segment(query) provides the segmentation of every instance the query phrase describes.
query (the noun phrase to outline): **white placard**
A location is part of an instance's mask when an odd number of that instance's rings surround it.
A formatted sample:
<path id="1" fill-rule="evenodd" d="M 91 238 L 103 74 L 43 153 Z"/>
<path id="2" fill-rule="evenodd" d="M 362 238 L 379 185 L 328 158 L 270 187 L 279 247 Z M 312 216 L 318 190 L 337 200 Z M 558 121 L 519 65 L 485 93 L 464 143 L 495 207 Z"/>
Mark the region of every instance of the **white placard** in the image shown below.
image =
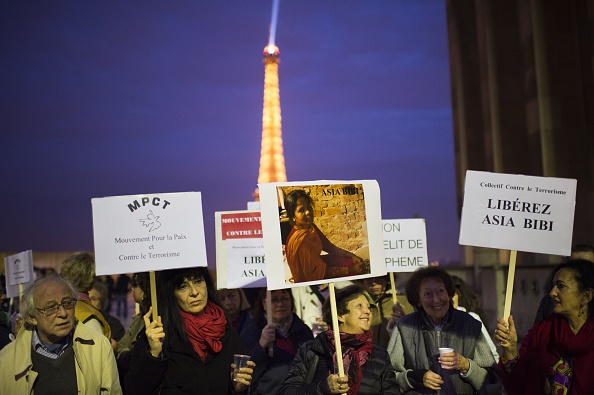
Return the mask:
<path id="1" fill-rule="evenodd" d="M 473 171 L 467 171 L 466 175 L 464 201 L 462 213 L 459 244 L 529 252 L 569 256 L 571 249 L 576 190 L 577 183 L 576 179 L 567 179 L 504 174 Z"/>
<path id="2" fill-rule="evenodd" d="M 96 270 L 96 275 L 105 275 L 202 266 L 207 266 L 207 259 L 205 243 L 201 195 L 200 191 L 180 193 L 150 194 L 109 197 L 92 199 Z"/>
<path id="3" fill-rule="evenodd" d="M 256 211 L 235 211 L 215 212 L 216 257 L 217 289 L 230 288 L 266 287 L 265 272 L 264 251 L 262 233 L 262 228 L 260 210 Z"/>
<path id="4" fill-rule="evenodd" d="M 227 240 L 226 246 L 227 250 L 227 265 L 228 271 L 227 284 L 227 288 L 241 288 L 266 287 L 266 281 L 263 238 L 257 239 L 233 239 Z"/>
<path id="5" fill-rule="evenodd" d="M 428 266 L 427 246 L 425 220 L 418 218 L 413 219 L 387 220 L 382 220 L 383 229 L 384 249 L 386 266 L 388 272 L 410 272 L 414 271 L 418 268 Z"/>
<path id="6" fill-rule="evenodd" d="M 364 180 L 360 181 L 319 181 L 259 184 L 267 279 L 267 288 L 271 290 L 337 281 L 379 276 L 387 274 L 384 257 L 379 186 L 375 180 Z M 296 189 L 304 190 L 314 202 L 314 223 L 317 228 L 315 232 L 319 239 L 326 238 L 337 248 L 350 254 L 354 254 L 363 260 L 365 264 L 353 267 L 351 258 L 324 251 L 321 256 L 328 264 L 319 276 L 320 263 L 316 264 L 316 275 L 305 274 L 305 280 L 295 281 L 296 276 L 304 276 L 300 258 L 292 258 L 292 263 L 287 260 L 285 244 L 290 237 L 292 227 L 284 211 L 284 197 Z M 307 247 L 307 253 L 312 258 L 304 265 L 314 265 L 312 262 L 320 257 L 315 249 L 310 248 L 315 241 L 310 239 L 306 242 L 299 244 L 302 234 L 289 241 L 290 246 L 289 250 L 294 252 Z M 297 275 L 291 269 L 291 263 L 296 269 Z M 356 267 L 358 272 L 353 272 Z"/>
<path id="7" fill-rule="evenodd" d="M 6 287 L 7 297 L 19 297 L 19 283 L 23 292 L 34 282 L 33 258 L 31 249 L 23 252 L 5 257 L 4 259 L 4 263 L 6 279 Z"/>

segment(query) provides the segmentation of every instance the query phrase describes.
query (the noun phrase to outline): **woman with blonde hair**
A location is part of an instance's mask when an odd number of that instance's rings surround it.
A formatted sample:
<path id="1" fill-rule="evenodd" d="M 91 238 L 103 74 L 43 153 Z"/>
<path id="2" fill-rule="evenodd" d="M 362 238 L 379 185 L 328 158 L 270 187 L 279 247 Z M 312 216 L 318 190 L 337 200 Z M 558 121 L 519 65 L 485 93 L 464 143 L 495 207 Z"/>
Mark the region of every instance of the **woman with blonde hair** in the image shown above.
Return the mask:
<path id="1" fill-rule="evenodd" d="M 90 327 L 94 330 L 104 334 L 107 338 L 111 340 L 111 328 L 99 310 L 92 305 L 89 292 L 92 288 L 95 277 L 95 262 L 93 254 L 89 252 L 79 252 L 72 255 L 63 261 L 61 268 L 61 276 L 74 285 L 78 292 L 77 301 L 75 308 L 75 317 L 81 322 Z"/>

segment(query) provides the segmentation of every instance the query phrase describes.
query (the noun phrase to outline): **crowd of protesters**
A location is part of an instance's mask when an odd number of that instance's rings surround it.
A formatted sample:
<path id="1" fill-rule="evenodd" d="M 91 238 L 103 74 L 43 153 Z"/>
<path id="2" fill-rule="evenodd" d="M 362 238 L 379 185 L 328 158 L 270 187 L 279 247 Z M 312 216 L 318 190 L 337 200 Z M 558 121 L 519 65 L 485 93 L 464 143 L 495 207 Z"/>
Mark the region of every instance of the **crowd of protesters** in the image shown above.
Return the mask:
<path id="1" fill-rule="evenodd" d="M 214 394 L 554 394 L 594 394 L 594 375 L 589 374 L 594 358 L 594 248 L 584 245 L 574 247 L 571 258 L 554 267 L 548 280 L 549 287 L 531 329 L 520 344 L 513 316 L 498 319 L 494 332 L 487 329 L 477 294 L 462 278 L 450 275 L 444 267 L 432 266 L 417 269 L 406 282 L 404 294 L 393 295 L 388 276 L 336 283 L 336 329 L 333 325 L 327 284 L 268 291 L 263 287 L 250 302 L 242 289 L 216 289 L 208 268 L 173 269 L 155 272 L 157 303 L 152 305 L 149 273 L 96 277 L 93 253 L 76 253 L 65 260 L 59 271 L 36 272 L 37 278 L 13 304 L 6 297 L 4 276 L 0 276 L 0 394 L 32 393 L 171 394 L 195 393 Z M 137 306 L 131 322 L 127 321 L 129 295 Z M 235 355 L 248 355 L 250 361 L 243 367 L 236 366 Z M 339 374 L 337 354 L 342 356 L 343 374 Z M 341 346 L 340 354 L 336 348 L 339 334 Z"/>

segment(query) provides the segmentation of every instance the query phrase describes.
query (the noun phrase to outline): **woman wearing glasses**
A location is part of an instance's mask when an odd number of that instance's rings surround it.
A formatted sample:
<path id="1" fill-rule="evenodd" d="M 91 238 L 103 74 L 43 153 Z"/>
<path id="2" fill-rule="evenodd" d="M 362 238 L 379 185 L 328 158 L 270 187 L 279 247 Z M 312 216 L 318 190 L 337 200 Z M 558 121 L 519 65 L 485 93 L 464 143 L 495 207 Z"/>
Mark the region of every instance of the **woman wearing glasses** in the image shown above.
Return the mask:
<path id="1" fill-rule="evenodd" d="M 276 394 L 282 384 L 292 362 L 300 345 L 313 339 L 312 331 L 294 312 L 294 300 L 290 289 L 270 291 L 271 309 L 271 324 L 268 325 L 265 315 L 267 299 L 266 289 L 262 288 L 255 307 L 254 320 L 242 331 L 242 337 L 248 353 L 256 364 L 253 375 L 252 394 Z"/>

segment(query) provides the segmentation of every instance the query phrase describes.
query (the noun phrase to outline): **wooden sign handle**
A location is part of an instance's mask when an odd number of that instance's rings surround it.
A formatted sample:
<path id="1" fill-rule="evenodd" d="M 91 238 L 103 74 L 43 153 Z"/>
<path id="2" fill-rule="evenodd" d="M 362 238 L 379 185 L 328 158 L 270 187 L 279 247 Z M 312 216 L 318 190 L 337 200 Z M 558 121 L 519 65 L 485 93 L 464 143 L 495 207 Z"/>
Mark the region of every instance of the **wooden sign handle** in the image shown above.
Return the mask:
<path id="1" fill-rule="evenodd" d="M 397 304 L 397 292 L 395 284 L 395 279 L 394 274 L 393 272 L 389 272 L 391 286 L 393 303 L 396 304 Z"/>
<path id="2" fill-rule="evenodd" d="M 21 305 L 22 300 L 23 288 L 22 283 L 19 283 L 18 286 L 18 291 L 19 297 L 18 295 L 19 305 L 19 310 Z"/>
<path id="3" fill-rule="evenodd" d="M 272 323 L 272 306 L 271 295 L 271 291 L 267 290 L 266 295 L 267 295 L 266 300 L 267 323 L 269 325 L 273 324 Z M 273 344 L 268 345 L 268 353 L 271 358 L 273 355 Z"/>
<path id="4" fill-rule="evenodd" d="M 516 250 L 510 250 L 510 258 L 509 263 L 507 283 L 505 300 L 504 309 L 503 319 L 507 322 L 511 312 L 511 306 L 513 290 L 515 271 L 517 252 Z"/>
<path id="5" fill-rule="evenodd" d="M 334 283 L 330 282 L 329 285 L 329 293 L 331 309 L 332 317 L 332 323 L 335 341 L 336 356 L 339 373 L 339 377 L 344 377 L 344 367 L 343 363 L 341 342 L 340 337 L 340 333 L 338 321 L 336 300 L 335 293 Z"/>
<path id="6" fill-rule="evenodd" d="M 156 286 L 155 271 L 150 271 L 149 273 L 150 285 L 151 299 L 152 313 L 152 319 L 153 321 L 157 320 L 158 315 L 157 300 L 157 293 Z"/>

